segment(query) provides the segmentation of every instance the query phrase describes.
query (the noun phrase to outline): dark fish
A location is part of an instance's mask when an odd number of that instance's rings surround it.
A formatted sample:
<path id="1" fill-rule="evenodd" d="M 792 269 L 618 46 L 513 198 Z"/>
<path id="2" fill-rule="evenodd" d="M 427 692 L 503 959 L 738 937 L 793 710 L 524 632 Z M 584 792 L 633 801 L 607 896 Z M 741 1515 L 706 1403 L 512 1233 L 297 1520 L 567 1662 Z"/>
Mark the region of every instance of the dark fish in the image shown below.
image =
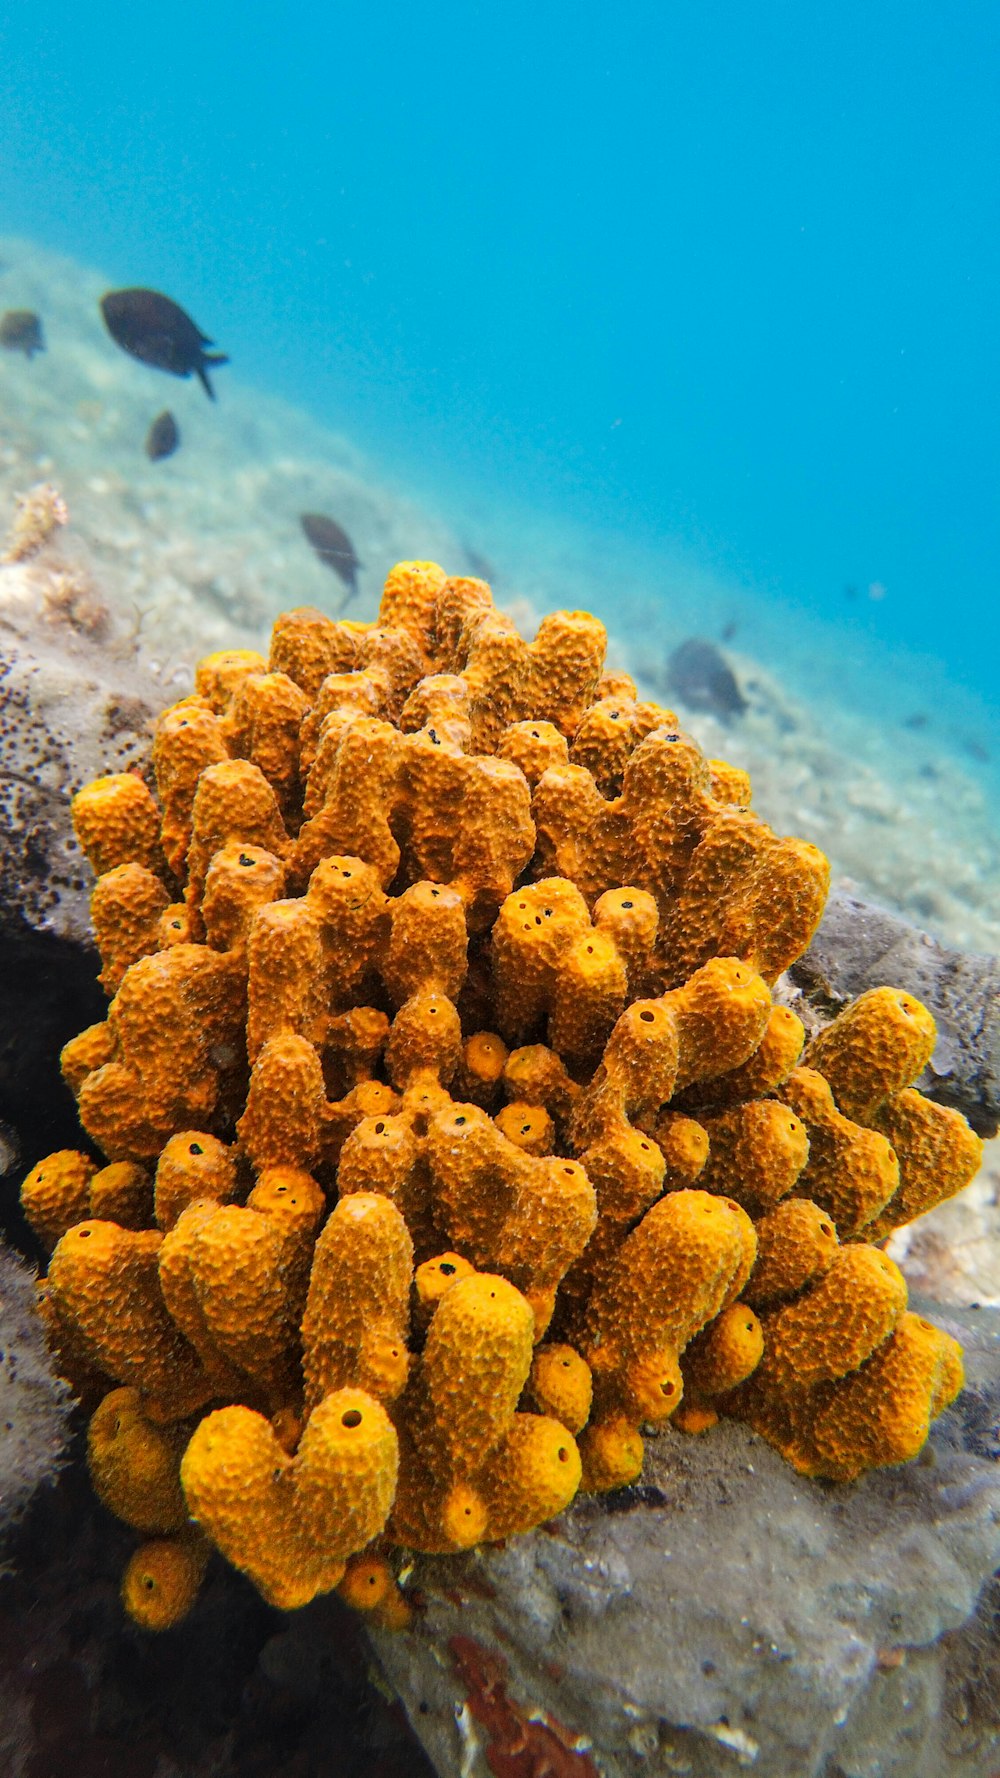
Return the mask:
<path id="1" fill-rule="evenodd" d="M 168 410 L 163 410 L 151 424 L 145 442 L 145 451 L 150 460 L 155 461 L 168 457 L 174 453 L 180 444 L 180 432 L 173 414 Z"/>
<path id="2" fill-rule="evenodd" d="M 748 707 L 733 673 L 720 652 L 712 642 L 699 638 L 691 638 L 684 641 L 671 655 L 667 663 L 667 680 L 670 691 L 690 707 L 724 717 L 742 714 Z"/>
<path id="3" fill-rule="evenodd" d="M 923 712 L 914 712 L 903 720 L 903 726 L 915 731 L 925 728 L 928 724 L 929 718 L 927 714 Z"/>
<path id="4" fill-rule="evenodd" d="M 208 396 L 214 400 L 215 396 L 207 374 L 207 367 L 227 364 L 229 360 L 225 354 L 205 352 L 204 348 L 212 344 L 180 306 L 163 294 L 143 287 L 108 292 L 100 302 L 103 319 L 112 338 L 121 348 L 145 364 L 183 378 L 193 373 L 198 376 Z"/>
<path id="5" fill-rule="evenodd" d="M 965 750 L 970 757 L 980 763 L 986 764 L 990 762 L 990 753 L 984 744 L 975 737 L 966 737 L 963 743 Z"/>
<path id="6" fill-rule="evenodd" d="M 300 514 L 300 521 L 304 534 L 320 560 L 334 571 L 349 590 L 344 604 L 357 593 L 357 574 L 362 565 L 357 559 L 352 542 L 340 525 L 326 515 L 314 513 Z"/>
<path id="7" fill-rule="evenodd" d="M 720 640 L 727 644 L 734 639 L 738 629 L 738 620 L 732 619 L 725 623 L 720 633 Z"/>
<path id="8" fill-rule="evenodd" d="M 492 585 L 496 579 L 496 573 L 488 559 L 471 546 L 464 545 L 464 551 L 468 565 L 473 575 Z"/>
<path id="9" fill-rule="evenodd" d="M 21 352 L 30 360 L 34 353 L 46 350 L 41 321 L 37 313 L 27 310 L 8 310 L 0 318 L 0 346 L 7 350 Z"/>

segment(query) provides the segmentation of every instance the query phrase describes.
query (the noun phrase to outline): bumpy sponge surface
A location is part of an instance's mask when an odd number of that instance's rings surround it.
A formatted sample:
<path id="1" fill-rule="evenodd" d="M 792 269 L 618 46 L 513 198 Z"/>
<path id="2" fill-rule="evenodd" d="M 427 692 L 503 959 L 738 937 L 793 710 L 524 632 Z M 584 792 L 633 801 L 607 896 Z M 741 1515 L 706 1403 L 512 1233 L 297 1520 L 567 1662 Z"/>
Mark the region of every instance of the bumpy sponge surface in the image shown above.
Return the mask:
<path id="1" fill-rule="evenodd" d="M 934 1045 L 933 1020 L 915 1000 L 886 987 L 865 995 L 811 1041 L 771 988 L 811 940 L 827 894 L 827 861 L 807 841 L 775 835 L 753 810 L 745 772 L 705 757 L 671 711 L 640 698 L 626 674 L 605 672 L 603 626 L 586 612 L 553 613 L 528 643 L 480 582 L 419 561 L 393 568 L 374 624 L 294 610 L 276 620 L 269 657 L 229 650 L 199 664 L 193 692 L 158 719 L 150 778 L 109 775 L 77 793 L 73 819 L 96 876 L 92 910 L 109 1013 L 62 1052 L 86 1141 L 40 1162 L 24 1184 L 24 1211 L 52 1256 L 40 1303 L 51 1347 L 89 1410 L 93 1485 L 112 1511 L 146 1537 L 127 1568 L 122 1597 L 139 1624 L 162 1629 L 190 1607 L 211 1545 L 284 1609 L 333 1589 L 389 1626 L 410 1621 L 397 1551 L 452 1552 L 519 1534 L 565 1508 L 575 1493 L 633 1482 L 642 1470 L 645 1429 L 670 1421 L 691 1434 L 739 1414 L 805 1472 L 840 1479 L 911 1457 L 962 1378 L 955 1345 L 908 1310 L 902 1277 L 875 1243 L 972 1177 L 980 1148 L 961 1118 L 923 1099 L 913 1085 Z"/>

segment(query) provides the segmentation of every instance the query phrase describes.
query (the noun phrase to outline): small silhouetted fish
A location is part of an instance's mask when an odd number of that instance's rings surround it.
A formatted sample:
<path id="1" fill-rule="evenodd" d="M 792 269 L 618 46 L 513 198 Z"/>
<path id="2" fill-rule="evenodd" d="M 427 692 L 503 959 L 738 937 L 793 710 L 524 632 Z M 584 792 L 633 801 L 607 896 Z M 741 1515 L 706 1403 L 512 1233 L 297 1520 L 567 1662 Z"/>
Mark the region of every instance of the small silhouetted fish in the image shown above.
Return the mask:
<path id="1" fill-rule="evenodd" d="M 180 443 L 180 432 L 173 414 L 168 410 L 163 410 L 150 425 L 144 447 L 147 455 L 153 462 L 173 455 Z"/>
<path id="2" fill-rule="evenodd" d="M 975 737 L 966 737 L 963 744 L 968 755 L 979 763 L 989 763 L 991 755 L 985 745 Z"/>
<path id="3" fill-rule="evenodd" d="M 727 644 L 734 639 L 738 629 L 738 620 L 732 619 L 725 623 L 720 633 L 720 640 Z"/>
<path id="4" fill-rule="evenodd" d="M 928 715 L 924 712 L 914 712 L 903 720 L 903 726 L 915 731 L 923 729 L 928 725 L 929 719 Z"/>
<path id="5" fill-rule="evenodd" d="M 357 574 L 362 565 L 357 558 L 351 541 L 342 527 L 326 515 L 314 513 L 300 514 L 300 523 L 305 536 L 320 560 L 334 571 L 348 589 L 346 602 L 357 594 Z"/>
<path id="6" fill-rule="evenodd" d="M 20 351 L 30 360 L 34 353 L 46 350 L 41 321 L 37 313 L 27 310 L 8 310 L 0 318 L 0 346 L 9 351 Z"/>
<path id="7" fill-rule="evenodd" d="M 188 314 L 169 297 L 150 289 L 132 288 L 107 293 L 100 302 L 103 319 L 110 335 L 121 348 L 144 363 L 179 377 L 198 376 L 208 396 L 214 400 L 215 395 L 207 374 L 207 367 L 227 364 L 229 360 L 225 354 L 204 351 L 213 342 L 201 332 Z"/>
<path id="8" fill-rule="evenodd" d="M 684 641 L 671 655 L 667 663 L 668 688 L 690 707 L 710 712 L 721 717 L 742 714 L 748 707 L 733 673 L 720 652 L 712 642 L 699 638 L 691 638 Z"/>
<path id="9" fill-rule="evenodd" d="M 471 546 L 464 545 L 464 551 L 468 565 L 473 575 L 492 585 L 496 579 L 496 573 L 489 561 L 479 552 Z"/>

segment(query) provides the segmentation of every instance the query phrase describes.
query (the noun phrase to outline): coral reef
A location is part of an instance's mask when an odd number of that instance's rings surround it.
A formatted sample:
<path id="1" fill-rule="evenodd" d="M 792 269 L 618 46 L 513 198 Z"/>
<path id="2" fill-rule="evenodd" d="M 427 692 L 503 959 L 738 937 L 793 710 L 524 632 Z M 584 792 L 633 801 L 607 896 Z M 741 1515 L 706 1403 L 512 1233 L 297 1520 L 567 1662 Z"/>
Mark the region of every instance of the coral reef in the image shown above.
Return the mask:
<path id="1" fill-rule="evenodd" d="M 905 1282 L 875 1241 L 972 1176 L 981 1146 L 958 1115 L 927 1104 L 911 1086 L 933 1047 L 933 1020 L 913 998 L 882 987 L 850 1006 L 803 1051 L 804 1029 L 771 990 L 814 935 L 828 886 L 826 859 L 806 841 L 779 838 L 750 810 L 746 774 L 703 756 L 669 711 L 638 701 L 631 680 L 604 672 L 603 627 L 586 613 L 554 613 L 528 644 L 478 580 L 450 579 L 433 563 L 401 563 L 390 575 L 373 625 L 294 610 L 276 622 L 270 657 L 233 650 L 200 663 L 194 689 L 156 723 L 152 789 L 129 772 L 97 779 L 74 798 L 76 833 L 98 877 L 92 905 L 109 1013 L 62 1052 L 84 1131 L 108 1165 L 65 1150 L 42 1161 L 25 1184 L 24 1211 L 51 1253 L 43 1310 L 64 1370 L 93 1409 L 90 1463 L 101 1499 L 153 1540 L 138 1551 L 123 1583 L 126 1606 L 152 1628 L 181 1616 L 197 1587 L 208 1541 L 286 1609 L 335 1588 L 392 1624 L 408 1621 L 392 1551 L 450 1554 L 527 1531 L 563 1510 L 577 1493 L 634 1482 L 643 1465 L 644 1432 L 669 1420 L 694 1434 L 725 1414 L 745 1419 L 803 1472 L 838 1479 L 911 1458 L 962 1383 L 958 1344 L 907 1309 Z M 197 1532 L 178 1527 L 178 1489 Z"/>

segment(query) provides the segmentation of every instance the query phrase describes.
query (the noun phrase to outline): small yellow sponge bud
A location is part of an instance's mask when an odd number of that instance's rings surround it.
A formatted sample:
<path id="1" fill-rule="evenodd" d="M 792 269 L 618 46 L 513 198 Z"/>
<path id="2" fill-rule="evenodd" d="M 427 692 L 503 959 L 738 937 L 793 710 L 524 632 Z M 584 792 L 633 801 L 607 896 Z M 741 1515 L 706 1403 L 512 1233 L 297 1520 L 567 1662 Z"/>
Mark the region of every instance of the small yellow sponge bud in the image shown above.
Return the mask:
<path id="1" fill-rule="evenodd" d="M 582 1470 L 580 1454 L 571 1435 L 559 1421 L 548 1416 L 518 1413 L 495 1459 L 488 1466 L 484 1489 L 488 1515 L 487 1537 L 496 1541 L 531 1529 L 566 1509 L 580 1485 Z"/>
<path id="2" fill-rule="evenodd" d="M 878 1106 L 892 1094 L 912 1084 L 931 1058 L 937 1036 L 933 1017 L 922 1003 L 903 991 L 882 987 L 868 990 L 846 1007 L 806 1048 L 804 1065 L 825 1075 L 839 1110 L 854 1121 L 866 1122 Z"/>
<path id="3" fill-rule="evenodd" d="M 744 1302 L 735 1302 L 727 1307 L 688 1347 L 683 1356 L 682 1367 L 686 1389 L 695 1396 L 712 1397 L 727 1393 L 752 1374 L 763 1355 L 763 1332 L 757 1316 Z"/>
<path id="4" fill-rule="evenodd" d="M 60 1150 L 39 1161 L 26 1176 L 21 1188 L 21 1205 L 27 1220 L 38 1237 L 46 1246 L 54 1246 L 68 1230 L 90 1215 L 90 1183 L 97 1170 L 96 1163 L 88 1156 L 78 1151 Z"/>
<path id="5" fill-rule="evenodd" d="M 236 1195 L 237 1181 L 234 1150 L 214 1136 L 200 1131 L 187 1130 L 171 1137 L 162 1149 L 156 1169 L 154 1193 L 155 1216 L 158 1226 L 165 1232 L 173 1229 L 185 1208 L 199 1200 L 228 1202 Z"/>
<path id="6" fill-rule="evenodd" d="M 126 1569 L 121 1590 L 123 1603 L 130 1617 L 142 1628 L 153 1631 L 170 1629 L 184 1618 L 194 1603 L 207 1562 L 207 1546 L 199 1539 L 185 1537 L 157 1539 L 143 1544 L 133 1555 Z"/>
<path id="7" fill-rule="evenodd" d="M 88 1463 L 95 1490 L 104 1505 L 122 1521 L 144 1532 L 168 1532 L 182 1529 L 188 1516 L 179 1478 L 181 1443 L 171 1433 L 151 1422 L 143 1411 L 141 1395 L 135 1388 L 123 1387 L 107 1393 L 91 1419 L 88 1431 Z"/>
<path id="8" fill-rule="evenodd" d="M 440 1300 L 451 1287 L 462 1278 L 472 1276 L 475 1269 L 467 1259 L 455 1252 L 447 1252 L 425 1261 L 414 1271 L 413 1285 L 416 1315 L 421 1332 L 425 1330 Z"/>
<path id="9" fill-rule="evenodd" d="M 785 1199 L 756 1223 L 758 1254 L 756 1263 L 744 1293 L 747 1300 L 755 1309 L 794 1295 L 830 1268 L 838 1251 L 837 1233 L 830 1215 L 809 1199 L 796 1197 Z"/>
<path id="10" fill-rule="evenodd" d="M 528 1394 L 532 1405 L 543 1415 L 551 1416 L 575 1434 L 582 1430 L 590 1414 L 593 1389 L 592 1377 L 589 1365 L 572 1346 L 550 1342 L 536 1348 L 528 1386 Z"/>
<path id="11" fill-rule="evenodd" d="M 407 1628 L 413 1619 L 413 1610 L 401 1590 L 391 1567 L 384 1557 L 369 1553 L 364 1553 L 350 1559 L 338 1590 L 340 1596 L 355 1609 L 365 1612 L 378 1627 L 393 1630 Z"/>
<path id="12" fill-rule="evenodd" d="M 889 1335 L 907 1305 L 906 1283 L 897 1266 L 877 1248 L 854 1243 L 839 1250 L 829 1270 L 798 1299 L 764 1316 L 765 1350 L 761 1373 L 769 1384 L 781 1387 L 813 1388 L 818 1383 L 843 1376 L 859 1367 Z"/>
<path id="13" fill-rule="evenodd" d="M 624 1486 L 636 1481 L 641 1473 L 644 1455 L 642 1438 L 636 1426 L 620 1415 L 587 1427 L 581 1439 L 580 1452 L 582 1463 L 581 1487 L 587 1492 L 601 1492 Z"/>
<path id="14" fill-rule="evenodd" d="M 76 835 L 96 875 L 100 876 L 122 864 L 137 863 L 153 870 L 162 865 L 159 843 L 160 813 L 146 784 L 135 774 L 127 772 L 96 778 L 74 796 L 70 809 Z"/>

